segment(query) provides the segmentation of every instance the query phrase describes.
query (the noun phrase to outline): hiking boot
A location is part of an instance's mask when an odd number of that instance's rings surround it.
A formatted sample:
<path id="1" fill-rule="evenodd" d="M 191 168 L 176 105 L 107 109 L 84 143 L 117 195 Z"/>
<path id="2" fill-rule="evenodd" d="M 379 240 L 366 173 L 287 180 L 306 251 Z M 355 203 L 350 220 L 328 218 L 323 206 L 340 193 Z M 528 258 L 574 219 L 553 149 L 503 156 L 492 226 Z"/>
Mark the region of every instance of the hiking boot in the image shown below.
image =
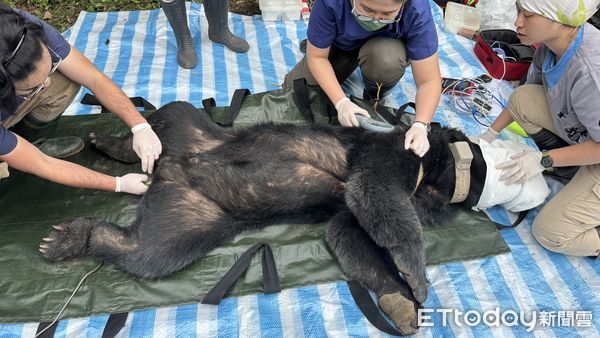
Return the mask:
<path id="1" fill-rule="evenodd" d="M 64 158 L 78 153 L 85 148 L 85 144 L 82 138 L 74 136 L 68 136 L 64 137 L 42 138 L 31 143 L 34 145 L 41 151 L 45 154 L 52 157 L 57 158 Z"/>

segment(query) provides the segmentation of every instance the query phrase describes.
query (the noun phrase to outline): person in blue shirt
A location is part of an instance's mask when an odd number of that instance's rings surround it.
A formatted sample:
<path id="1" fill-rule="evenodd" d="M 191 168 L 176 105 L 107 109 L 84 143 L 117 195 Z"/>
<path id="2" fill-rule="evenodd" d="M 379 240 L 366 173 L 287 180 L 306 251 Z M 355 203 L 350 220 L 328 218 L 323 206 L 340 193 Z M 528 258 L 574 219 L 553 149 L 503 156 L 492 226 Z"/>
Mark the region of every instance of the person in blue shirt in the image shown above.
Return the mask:
<path id="1" fill-rule="evenodd" d="M 429 125 L 440 99 L 441 87 L 441 78 L 437 53 L 438 41 L 436 30 L 428 0 L 315 0 L 308 27 L 306 55 L 285 78 L 284 87 L 291 87 L 294 79 L 305 78 L 309 85 L 319 85 L 335 105 L 340 123 L 344 126 L 359 126 L 355 114 L 369 116 L 367 112 L 350 101 L 342 90 L 340 83 L 350 76 L 358 66 L 361 70 L 365 89 L 363 95 L 364 99 L 381 100 L 397 84 L 404 74 L 406 67 L 411 65 L 416 86 L 416 120 L 406 135 L 405 148 L 413 150 L 418 156 L 423 156 L 429 149 L 428 133 Z"/>
<path id="2" fill-rule="evenodd" d="M 147 179 L 146 175 L 133 173 L 120 177 L 112 177 L 57 158 L 63 153 L 56 143 L 54 147 L 47 146 L 44 153 L 30 142 L 10 130 L 18 124 L 23 128 L 47 128 L 54 125 L 79 91 L 81 85 L 90 89 L 105 107 L 120 117 L 134 132 L 133 147 L 142 161 L 142 170 L 152 172 L 153 163 L 161 153 L 162 144 L 147 122 L 119 87 L 104 75 L 84 56 L 67 42 L 58 31 L 39 19 L 25 12 L 13 9 L 0 2 L 0 165 L 5 176 L 9 166 L 58 183 L 76 187 L 142 194 L 148 187 L 142 182 Z M 75 138 L 82 148 L 83 141 Z"/>

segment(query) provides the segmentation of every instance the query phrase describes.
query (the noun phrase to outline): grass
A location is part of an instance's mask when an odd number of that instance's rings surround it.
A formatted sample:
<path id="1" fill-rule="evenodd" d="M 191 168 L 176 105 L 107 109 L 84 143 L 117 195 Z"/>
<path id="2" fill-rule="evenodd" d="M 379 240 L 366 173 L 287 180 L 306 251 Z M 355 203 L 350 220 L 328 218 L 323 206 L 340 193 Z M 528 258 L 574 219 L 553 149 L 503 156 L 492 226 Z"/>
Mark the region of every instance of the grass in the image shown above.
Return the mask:
<path id="1" fill-rule="evenodd" d="M 97 12 L 112 11 L 135 10 L 143 10 L 159 8 L 160 4 L 159 0 L 32 0 L 4 0 L 9 6 L 19 8 L 37 16 L 45 20 L 60 31 L 64 31 L 75 23 L 80 11 Z M 229 0 L 229 8 L 231 12 L 248 15 L 259 14 L 258 0 Z"/>

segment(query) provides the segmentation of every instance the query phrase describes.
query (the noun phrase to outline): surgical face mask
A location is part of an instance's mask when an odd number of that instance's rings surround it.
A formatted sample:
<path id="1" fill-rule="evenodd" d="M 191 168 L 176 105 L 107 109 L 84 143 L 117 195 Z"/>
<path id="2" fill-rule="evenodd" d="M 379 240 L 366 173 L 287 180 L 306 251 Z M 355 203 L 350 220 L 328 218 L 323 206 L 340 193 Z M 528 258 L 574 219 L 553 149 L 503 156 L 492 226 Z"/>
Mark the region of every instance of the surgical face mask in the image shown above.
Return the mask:
<path id="1" fill-rule="evenodd" d="M 355 0 L 351 3 L 353 4 L 352 13 L 357 21 L 365 30 L 370 31 L 375 31 L 380 29 L 388 25 L 388 24 L 395 23 L 399 21 L 402 14 L 403 5 L 402 8 L 399 16 L 398 14 L 398 19 L 376 19 L 372 17 L 365 15 L 361 13 L 356 9 Z"/>
<path id="2" fill-rule="evenodd" d="M 356 18 L 361 27 L 368 31 L 375 31 L 380 29 L 388 25 L 387 23 L 383 23 L 371 21 L 363 21 L 361 20 L 355 15 Z"/>

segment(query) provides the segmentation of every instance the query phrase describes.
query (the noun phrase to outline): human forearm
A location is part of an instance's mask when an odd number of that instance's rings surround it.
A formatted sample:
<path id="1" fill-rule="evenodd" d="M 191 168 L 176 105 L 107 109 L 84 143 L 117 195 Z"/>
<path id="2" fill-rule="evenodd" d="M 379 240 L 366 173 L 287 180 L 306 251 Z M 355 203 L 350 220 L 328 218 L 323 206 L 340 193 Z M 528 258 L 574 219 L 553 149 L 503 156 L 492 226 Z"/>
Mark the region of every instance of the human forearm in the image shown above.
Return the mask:
<path id="1" fill-rule="evenodd" d="M 417 88 L 416 96 L 415 100 L 416 106 L 416 113 L 415 120 L 430 123 L 434 115 L 440 99 L 441 93 L 441 82 L 436 80 L 434 81 L 430 81 L 420 84 Z"/>
<path id="2" fill-rule="evenodd" d="M 338 82 L 331 64 L 326 57 L 308 57 L 308 65 L 311 72 L 316 81 L 329 98 L 334 104 L 346 96 L 341 86 Z"/>
<path id="3" fill-rule="evenodd" d="M 116 178 L 108 175 L 97 172 L 74 163 L 49 157 L 44 158 L 45 164 L 41 167 L 36 169 L 30 168 L 25 168 L 24 170 L 45 179 L 61 184 L 73 187 L 109 191 L 115 192 L 116 186 Z"/>
<path id="4" fill-rule="evenodd" d="M 561 148 L 550 150 L 549 154 L 553 161 L 553 166 L 557 167 L 570 166 L 576 166 L 597 164 L 600 163 L 600 144 L 592 140 L 589 140 L 585 142 Z"/>
<path id="5" fill-rule="evenodd" d="M 94 82 L 90 89 L 98 99 L 102 105 L 119 117 L 130 127 L 132 127 L 141 123 L 146 123 L 145 119 L 137 110 L 125 93 L 113 82 L 109 78 L 102 74 Z"/>
<path id="6" fill-rule="evenodd" d="M 116 178 L 86 168 L 71 162 L 53 158 L 46 155 L 26 140 L 16 134 L 17 140 L 17 144 L 14 150 L 8 154 L 0 157 L 0 161 L 5 161 L 11 167 L 40 177 L 58 183 L 74 187 L 94 189 L 109 191 L 115 191 L 116 185 Z"/>
<path id="7" fill-rule="evenodd" d="M 433 117 L 440 100 L 441 92 L 441 76 L 439 66 L 437 52 L 427 58 L 420 60 L 412 60 L 412 65 L 413 75 L 417 89 L 415 98 L 416 110 L 416 120 L 419 121 L 429 123 Z"/>
<path id="8" fill-rule="evenodd" d="M 60 72 L 70 79 L 86 87 L 94 93 L 102 105 L 118 116 L 130 127 L 147 122 L 141 114 L 140 114 L 124 92 L 113 82 L 101 72 L 82 54 L 75 48 L 75 47 L 71 47 L 70 53 L 64 60 L 59 68 Z"/>
<path id="9" fill-rule="evenodd" d="M 513 122 L 513 119 L 511 115 L 507 109 L 504 109 L 498 116 L 495 121 L 491 124 L 490 128 L 499 133 L 511 123 Z"/>

